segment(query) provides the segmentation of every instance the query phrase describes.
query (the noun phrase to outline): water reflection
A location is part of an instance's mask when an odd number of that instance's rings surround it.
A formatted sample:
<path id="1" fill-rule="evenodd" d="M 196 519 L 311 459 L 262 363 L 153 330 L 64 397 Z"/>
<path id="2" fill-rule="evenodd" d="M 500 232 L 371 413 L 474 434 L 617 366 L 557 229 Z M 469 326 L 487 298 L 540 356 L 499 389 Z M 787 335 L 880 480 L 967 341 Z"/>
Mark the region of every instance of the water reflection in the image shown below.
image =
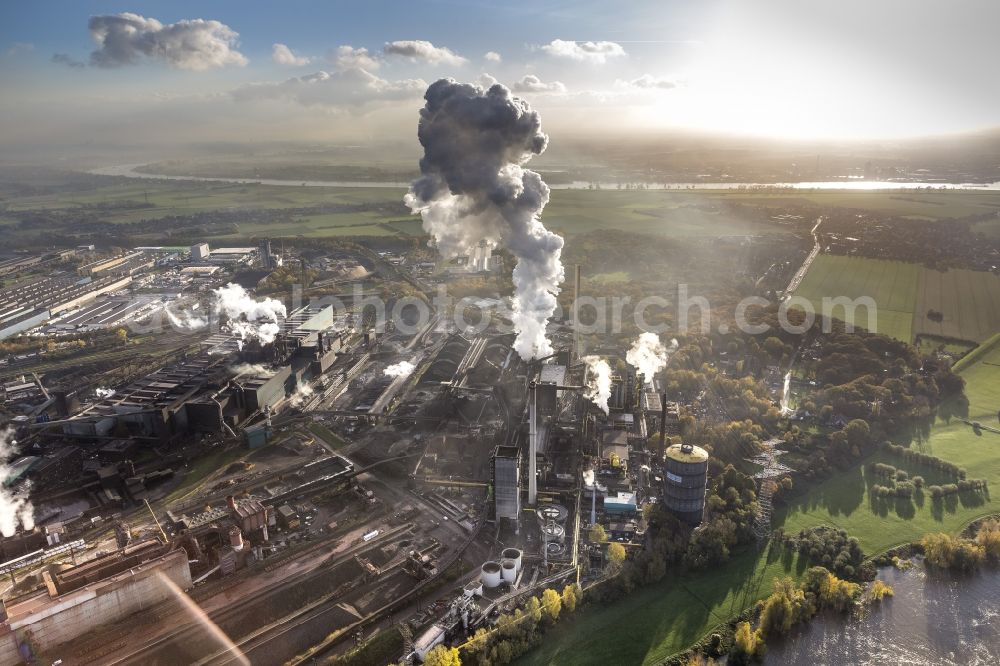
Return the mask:
<path id="1" fill-rule="evenodd" d="M 782 642 L 770 641 L 764 663 L 769 664 L 847 664 L 870 665 L 897 664 L 930 665 L 983 665 L 1000 663 L 1000 572 L 987 570 L 975 576 L 956 578 L 935 573 L 929 576 L 920 563 L 906 572 L 890 568 L 880 571 L 879 577 L 894 587 L 896 596 L 872 607 L 867 618 L 846 620 L 840 616 L 827 615 L 819 616 Z"/>

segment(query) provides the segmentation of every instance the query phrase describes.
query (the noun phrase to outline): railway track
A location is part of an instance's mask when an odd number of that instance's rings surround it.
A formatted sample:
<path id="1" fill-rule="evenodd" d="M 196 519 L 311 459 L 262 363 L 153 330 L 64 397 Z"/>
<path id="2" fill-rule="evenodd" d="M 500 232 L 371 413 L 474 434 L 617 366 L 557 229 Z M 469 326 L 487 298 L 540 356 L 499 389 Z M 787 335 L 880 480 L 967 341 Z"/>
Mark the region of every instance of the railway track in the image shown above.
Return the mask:
<path id="1" fill-rule="evenodd" d="M 345 564 L 355 556 L 376 548 L 412 530 L 409 524 L 388 529 L 369 541 L 358 543 L 332 559 L 314 568 L 283 579 L 250 594 L 235 604 L 209 614 L 208 618 L 216 624 L 231 620 L 245 613 L 246 605 L 264 601 L 294 584 L 302 582 L 312 577 L 321 576 L 329 569 Z M 107 666 L 125 665 L 136 666 L 157 663 L 156 654 L 175 644 L 181 644 L 204 634 L 204 625 L 200 619 L 194 619 L 180 626 L 173 632 L 155 638 L 126 654 L 104 661 Z M 272 627 L 289 622 L 290 616 L 285 617 L 256 630 L 234 642 L 242 648 L 252 642 L 259 643 L 263 637 L 285 634 Z M 316 609 L 317 602 L 313 602 L 291 616 L 293 620 Z M 227 653 L 233 658 L 237 657 L 227 651 L 222 651 L 209 656 L 198 663 L 211 663 L 212 659 L 223 658 Z M 325 597 L 320 600 L 329 603 L 329 599 Z M 229 663 L 228 659 L 218 663 Z"/>

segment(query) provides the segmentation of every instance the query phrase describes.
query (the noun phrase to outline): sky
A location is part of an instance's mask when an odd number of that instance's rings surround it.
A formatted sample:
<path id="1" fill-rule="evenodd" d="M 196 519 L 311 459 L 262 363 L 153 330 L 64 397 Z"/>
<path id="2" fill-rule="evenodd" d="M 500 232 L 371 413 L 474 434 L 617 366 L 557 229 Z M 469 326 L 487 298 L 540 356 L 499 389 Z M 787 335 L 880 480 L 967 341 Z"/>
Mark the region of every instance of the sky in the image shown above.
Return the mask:
<path id="1" fill-rule="evenodd" d="M 1000 38 L 1000 3 L 995 0 L 632 0 L 628 2 L 473 1 L 259 2 L 239 1 L 101 2 L 34 0 L 0 5 L 0 147 L 226 142 L 395 140 L 413 136 L 426 84 L 443 77 L 488 85 L 496 81 L 509 87 L 541 111 L 547 132 L 581 136 L 686 131 L 799 139 L 885 139 L 976 131 L 1000 126 Z"/>

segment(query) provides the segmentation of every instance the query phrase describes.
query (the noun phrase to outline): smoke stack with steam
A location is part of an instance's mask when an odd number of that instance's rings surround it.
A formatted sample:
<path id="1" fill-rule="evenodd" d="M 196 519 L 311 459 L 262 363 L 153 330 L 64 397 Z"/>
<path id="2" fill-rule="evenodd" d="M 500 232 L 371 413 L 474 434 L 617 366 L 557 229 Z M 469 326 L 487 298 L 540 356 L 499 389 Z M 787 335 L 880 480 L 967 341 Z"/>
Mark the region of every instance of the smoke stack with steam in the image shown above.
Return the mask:
<path id="1" fill-rule="evenodd" d="M 643 375 L 643 383 L 651 383 L 656 373 L 666 367 L 670 354 L 677 346 L 677 340 L 672 340 L 670 349 L 662 344 L 658 335 L 651 332 L 644 332 L 636 339 L 626 355 L 626 362 L 636 368 L 637 373 Z"/>
<path id="2" fill-rule="evenodd" d="M 583 395 L 595 404 L 607 415 L 609 411 L 608 403 L 611 396 L 612 382 L 612 373 L 610 365 L 606 360 L 594 355 L 588 355 L 581 359 L 587 366 L 586 390 Z"/>
<path id="3" fill-rule="evenodd" d="M 547 230 L 538 218 L 549 199 L 549 188 L 535 172 L 522 168 L 533 156 L 543 153 L 549 139 L 541 130 L 539 114 L 500 83 L 487 89 L 442 78 L 428 87 L 417 133 L 425 154 L 420 163 L 421 175 L 412 185 L 404 200 L 412 211 L 421 213 L 423 225 L 445 257 L 467 255 L 482 241 L 507 248 L 518 259 L 513 272 L 514 290 L 513 321 L 517 335 L 514 347 L 524 360 L 550 355 L 553 350 L 544 330 L 557 305 L 557 294 L 565 275 L 560 256 L 564 238 Z"/>

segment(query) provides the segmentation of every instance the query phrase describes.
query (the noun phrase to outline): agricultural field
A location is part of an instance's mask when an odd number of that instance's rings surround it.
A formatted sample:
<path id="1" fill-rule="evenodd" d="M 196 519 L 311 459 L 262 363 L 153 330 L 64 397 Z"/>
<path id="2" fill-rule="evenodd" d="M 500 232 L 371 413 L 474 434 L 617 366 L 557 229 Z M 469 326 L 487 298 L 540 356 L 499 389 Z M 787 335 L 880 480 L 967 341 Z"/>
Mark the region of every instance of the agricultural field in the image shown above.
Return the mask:
<path id="1" fill-rule="evenodd" d="M 816 313 L 823 313 L 823 298 L 847 297 L 852 300 L 865 297 L 871 297 L 877 305 L 874 314 L 864 307 L 855 308 L 853 313 L 847 313 L 843 307 L 835 308 L 826 314 L 857 326 L 908 342 L 913 339 L 913 322 L 917 299 L 917 290 L 921 267 L 917 264 L 831 255 L 818 255 L 794 294 L 811 302 Z"/>
<path id="2" fill-rule="evenodd" d="M 979 344 L 1000 329 L 1000 276 L 982 271 L 959 270 L 939 271 L 910 263 L 831 255 L 821 255 L 816 258 L 795 294 L 810 301 L 817 313 L 822 312 L 823 297 L 846 297 L 853 300 L 865 296 L 873 298 L 877 308 L 873 327 L 868 309 L 859 306 L 850 317 L 842 308 L 835 308 L 830 315 L 858 326 L 909 342 L 920 336 L 930 336 L 935 339 L 964 340 Z M 932 311 L 943 314 L 943 321 L 937 322 L 927 316 Z"/>
<path id="3" fill-rule="evenodd" d="M 726 194 L 654 190 L 631 191 L 587 190 L 553 190 L 542 218 L 547 227 L 565 235 L 585 233 L 596 230 L 619 229 L 630 232 L 679 237 L 740 236 L 760 234 L 787 234 L 790 230 L 784 226 L 759 222 L 743 218 L 723 206 Z"/>
<path id="4" fill-rule="evenodd" d="M 838 206 L 931 219 L 1000 211 L 1000 192 L 948 191 L 912 193 L 834 191 L 794 192 L 753 192 L 729 190 L 602 190 L 554 189 L 542 219 L 548 227 L 567 236 L 608 228 L 673 237 L 708 237 L 790 233 L 796 229 L 786 224 L 764 222 L 742 216 L 730 203 L 759 205 L 775 209 Z M 320 237 L 324 236 L 421 235 L 420 223 L 405 224 L 404 189 L 391 187 L 303 187 L 214 182 L 135 180 L 107 178 L 107 185 L 75 191 L 0 199 L 4 212 L 0 224 L 12 221 L 20 211 L 82 208 L 97 209 L 108 223 L 126 223 L 213 211 L 278 210 L 329 204 L 360 205 L 383 208 L 382 212 L 368 211 L 287 217 L 266 225 L 241 225 L 238 232 L 219 237 L 230 238 L 255 235 Z M 1000 234 L 1000 217 L 997 222 L 982 222 L 977 229 Z M 386 206 L 398 206 L 398 213 L 384 211 Z"/>
<path id="5" fill-rule="evenodd" d="M 914 334 L 983 342 L 1000 329 L 1000 276 L 982 271 L 956 270 L 940 271 L 923 268 L 920 273 L 914 323 Z M 928 318 L 927 313 L 933 311 L 943 314 L 943 320 L 938 322 Z"/>
<path id="6" fill-rule="evenodd" d="M 851 208 L 918 219 L 941 219 L 967 216 L 1000 211 L 1000 191 L 945 190 L 909 192 L 831 190 L 786 193 L 763 192 L 731 194 L 732 200 L 779 208 L 794 206 L 806 206 Z M 993 229 L 1000 233 L 1000 220 L 996 223 L 984 223 L 980 230 Z"/>

